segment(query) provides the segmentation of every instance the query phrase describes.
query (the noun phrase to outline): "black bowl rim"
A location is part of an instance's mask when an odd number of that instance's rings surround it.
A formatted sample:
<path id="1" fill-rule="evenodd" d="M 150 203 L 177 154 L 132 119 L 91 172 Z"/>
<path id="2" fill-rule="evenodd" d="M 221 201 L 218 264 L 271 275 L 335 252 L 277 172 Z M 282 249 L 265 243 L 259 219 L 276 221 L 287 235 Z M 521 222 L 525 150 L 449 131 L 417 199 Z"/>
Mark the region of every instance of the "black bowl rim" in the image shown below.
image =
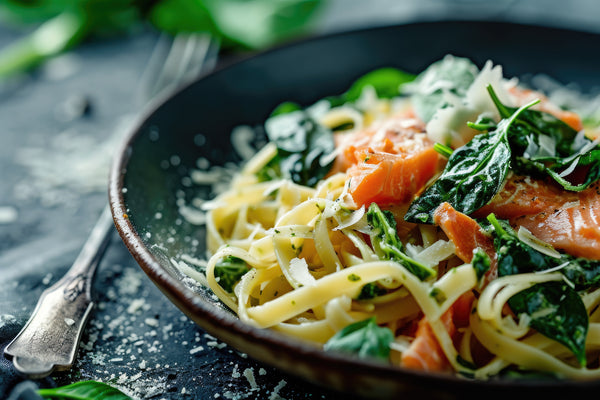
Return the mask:
<path id="1" fill-rule="evenodd" d="M 159 96 L 148 104 L 134 123 L 116 153 L 110 170 L 108 194 L 110 207 L 115 225 L 120 236 L 133 257 L 144 271 L 172 302 L 181 308 L 181 304 L 185 304 L 185 312 L 190 312 L 204 320 L 209 320 L 217 326 L 233 331 L 257 344 L 267 342 L 280 350 L 293 353 L 311 363 L 325 363 L 334 368 L 346 368 L 356 371 L 362 370 L 386 379 L 398 379 L 403 377 L 413 384 L 434 384 L 449 388 L 480 390 L 521 390 L 545 388 L 580 389 L 599 388 L 600 381 L 585 381 L 534 379 L 502 380 L 476 380 L 445 373 L 419 371 L 368 360 L 361 360 L 344 354 L 328 353 L 314 346 L 269 329 L 261 329 L 250 326 L 234 316 L 204 301 L 195 293 L 165 270 L 158 260 L 148 249 L 127 215 L 127 209 L 123 193 L 124 178 L 127 171 L 127 165 L 136 141 L 143 132 L 142 128 L 158 109 L 165 103 L 175 100 L 179 94 L 199 81 L 224 72 L 256 57 L 281 51 L 294 46 L 333 37 L 365 33 L 370 31 L 385 30 L 406 26 L 427 25 L 432 26 L 441 23 L 476 24 L 488 24 L 536 28 L 547 30 L 570 32 L 600 37 L 600 35 L 590 32 L 538 24 L 510 22 L 481 19 L 446 19 L 444 20 L 426 20 L 401 24 L 388 24 L 316 35 L 295 40 L 218 65 L 214 70 L 169 93 Z"/>

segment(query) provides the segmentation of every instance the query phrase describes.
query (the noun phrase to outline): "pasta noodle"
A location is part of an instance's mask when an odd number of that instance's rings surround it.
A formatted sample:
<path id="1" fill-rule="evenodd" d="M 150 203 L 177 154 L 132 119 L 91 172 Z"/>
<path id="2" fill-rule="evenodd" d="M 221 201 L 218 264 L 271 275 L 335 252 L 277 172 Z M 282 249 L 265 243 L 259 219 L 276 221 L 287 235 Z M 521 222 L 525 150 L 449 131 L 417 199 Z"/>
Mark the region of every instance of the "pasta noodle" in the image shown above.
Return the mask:
<path id="1" fill-rule="evenodd" d="M 251 158 L 234 178 L 227 191 L 207 203 L 207 243 L 211 256 L 206 265 L 206 282 L 219 299 L 243 321 L 258 328 L 270 328 L 320 346 L 338 348 L 331 343 L 369 319 L 391 332 L 392 341 L 385 344 L 385 360 L 409 368 L 451 372 L 484 380 L 509 370 L 542 371 L 573 379 L 599 379 L 598 355 L 600 348 L 600 292 L 596 283 L 577 289 L 563 268 L 572 261 L 544 271 L 529 270 L 512 273 L 480 270 L 486 259 L 480 252 L 487 251 L 492 268 L 509 268 L 496 264 L 507 251 L 493 246 L 502 229 L 479 221 L 480 229 L 470 232 L 467 223 L 453 232 L 436 219 L 434 224 L 403 221 L 412 202 L 441 177 L 447 160 L 426 134 L 433 123 L 437 142 L 442 140 L 439 120 L 423 121 L 417 109 L 424 84 L 432 85 L 425 93 L 441 92 L 443 119 L 455 127 L 464 116 L 470 121 L 489 115 L 497 131 L 502 128 L 492 101 L 481 99 L 487 94 L 483 81 L 491 76 L 499 97 L 522 106 L 529 92 L 501 76 L 501 69 L 488 64 L 464 91 L 454 88 L 442 76 L 437 80 L 427 75 L 404 85 L 398 96 L 389 99 L 378 95 L 375 87 L 365 86 L 361 98 L 324 106 L 320 103 L 301 111 L 319 126 L 334 133 L 335 148 L 315 163 L 336 159 L 314 186 L 302 184 L 282 173 L 265 180 L 260 176 L 281 154 L 281 146 L 272 140 Z M 539 326 L 544 317 L 555 312 L 558 306 L 515 313 L 517 295 L 542 287 L 565 287 L 578 295 L 586 312 L 585 363 L 568 345 L 570 338 L 561 341 Z M 511 240 L 531 253 L 541 249 L 541 257 L 561 257 L 569 252 L 561 248 L 560 252 L 538 239 L 524 227 Z M 514 171 L 508 171 L 496 196 L 506 192 L 506 204 L 513 204 L 526 190 L 520 187 L 508 194 Z M 474 129 L 451 130 L 452 149 L 457 150 L 478 134 Z M 375 225 L 372 204 L 377 204 L 393 228 L 391 233 Z M 390 243 L 376 244 L 377 235 L 396 235 L 402 243 L 390 251 Z M 539 108 L 566 121 L 568 117 L 543 102 Z M 448 62 L 459 68 L 463 60 L 449 56 L 437 64 L 438 71 Z M 475 244 L 465 257 L 463 233 Z M 493 250 L 478 242 L 481 236 Z M 531 188 L 540 182 L 531 178 Z M 230 269 L 223 268 L 223 261 L 229 262 Z M 237 271 L 233 278 L 226 274 Z"/>

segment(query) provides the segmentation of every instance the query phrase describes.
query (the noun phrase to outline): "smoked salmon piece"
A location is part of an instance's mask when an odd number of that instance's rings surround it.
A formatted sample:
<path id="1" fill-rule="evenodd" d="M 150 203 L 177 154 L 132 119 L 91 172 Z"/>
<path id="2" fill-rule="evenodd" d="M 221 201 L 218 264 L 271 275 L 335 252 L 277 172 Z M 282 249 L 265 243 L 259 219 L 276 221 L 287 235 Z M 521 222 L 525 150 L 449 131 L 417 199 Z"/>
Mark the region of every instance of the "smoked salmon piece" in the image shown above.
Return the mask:
<path id="1" fill-rule="evenodd" d="M 454 244 L 456 248 L 456 255 L 467 264 L 472 261 L 474 249 L 481 248 L 488 255 L 491 261 L 490 268 L 486 274 L 486 281 L 489 281 L 497 277 L 497 260 L 496 251 L 493 242 L 493 238 L 483 231 L 477 222 L 470 217 L 454 209 L 449 203 L 445 202 L 438 206 L 434 213 L 434 223 L 439 226 Z"/>
<path id="2" fill-rule="evenodd" d="M 483 218 L 493 212 L 497 218 L 508 219 L 511 225 L 517 229 L 522 226 L 528 229 L 536 237 L 569 254 L 579 257 L 600 260 L 600 184 L 597 182 L 581 192 L 572 192 L 563 190 L 554 183 L 541 180 L 514 175 L 509 177 L 502 191 L 488 204 L 472 215 Z"/>
<path id="3" fill-rule="evenodd" d="M 338 168 L 348 167 L 346 171 L 350 180 L 349 192 L 358 207 L 375 202 L 382 206 L 409 202 L 439 170 L 440 166 L 439 156 L 433 147 L 434 143 L 428 139 L 424 131 L 423 123 L 419 120 L 402 116 L 397 116 L 365 132 L 359 132 L 354 139 L 349 137 L 344 141 L 341 160 Z"/>
<path id="4" fill-rule="evenodd" d="M 423 317 L 419 322 L 415 335 L 415 339 L 411 343 L 408 349 L 402 353 L 401 360 L 401 365 L 407 368 L 428 371 L 434 371 L 439 372 L 452 370 L 451 365 L 447 359 L 428 321 Z M 458 328 L 467 326 L 469 322 L 469 317 L 474 297 L 473 293 L 469 291 L 458 298 L 455 302 L 441 317 L 444 326 L 451 337 L 456 341 L 459 335 Z"/>

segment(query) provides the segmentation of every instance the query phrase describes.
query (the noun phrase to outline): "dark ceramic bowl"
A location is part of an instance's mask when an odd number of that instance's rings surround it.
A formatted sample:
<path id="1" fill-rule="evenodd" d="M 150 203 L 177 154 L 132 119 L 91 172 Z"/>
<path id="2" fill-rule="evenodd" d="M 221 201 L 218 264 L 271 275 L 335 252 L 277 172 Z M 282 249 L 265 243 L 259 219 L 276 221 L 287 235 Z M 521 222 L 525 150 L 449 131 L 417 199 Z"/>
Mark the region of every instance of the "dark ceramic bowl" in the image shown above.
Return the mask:
<path id="1" fill-rule="evenodd" d="M 308 105 L 327 95 L 341 94 L 359 76 L 378 67 L 393 66 L 415 73 L 449 53 L 470 58 L 481 66 L 488 58 L 504 66 L 505 76 L 545 73 L 564 83 L 577 82 L 584 90 L 600 84 L 598 45 L 600 36 L 592 34 L 539 27 L 487 22 L 433 22 L 371 29 L 315 38 L 272 50 L 218 70 L 198 80 L 151 108 L 131 133 L 115 162 L 110 179 L 110 201 L 115 223 L 123 240 L 141 267 L 169 299 L 206 331 L 248 355 L 317 384 L 366 397 L 395 398 L 417 395 L 427 398 L 465 398 L 504 393 L 514 397 L 571 394 L 600 388 L 600 382 L 570 382 L 546 380 L 492 381 L 473 381 L 446 375 L 422 373 L 324 352 L 310 345 L 269 330 L 256 329 L 241 322 L 237 317 L 214 301 L 207 291 L 187 286 L 169 260 L 184 254 L 204 256 L 205 228 L 188 224 L 178 213 L 177 199 L 191 200 L 194 196 L 208 196 L 208 190 L 189 185 L 185 178 L 200 156 L 217 165 L 239 161 L 232 150 L 229 133 L 240 124 L 259 125 L 280 102 L 289 100 Z"/>

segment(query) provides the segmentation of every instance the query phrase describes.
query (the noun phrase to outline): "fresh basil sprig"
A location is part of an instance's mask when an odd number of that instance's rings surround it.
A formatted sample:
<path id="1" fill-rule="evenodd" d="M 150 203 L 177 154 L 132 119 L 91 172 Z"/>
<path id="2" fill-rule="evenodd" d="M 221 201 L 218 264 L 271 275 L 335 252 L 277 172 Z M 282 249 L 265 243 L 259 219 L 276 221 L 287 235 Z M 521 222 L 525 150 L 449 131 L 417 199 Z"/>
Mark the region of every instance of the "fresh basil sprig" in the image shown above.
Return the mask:
<path id="1" fill-rule="evenodd" d="M 119 390 L 105 383 L 96 381 L 83 381 L 60 387 L 40 389 L 37 391 L 39 395 L 46 399 L 67 400 L 73 399 L 82 400 L 131 400 L 131 398 L 123 393 Z"/>
<path id="2" fill-rule="evenodd" d="M 392 331 L 388 328 L 381 327 L 376 324 L 375 317 L 351 324 L 347 326 L 338 332 L 325 343 L 323 350 L 354 354 L 363 359 L 373 358 L 387 361 L 390 353 L 390 344 L 395 339 Z"/>
<path id="3" fill-rule="evenodd" d="M 258 178 L 263 181 L 281 178 L 287 178 L 298 184 L 314 187 L 329 171 L 334 161 L 333 154 L 335 147 L 332 131 L 314 120 L 305 112 L 301 110 L 277 115 L 267 120 L 265 127 L 269 141 L 274 143 L 277 147 L 277 154 L 268 164 L 257 173 Z"/>
<path id="4" fill-rule="evenodd" d="M 411 204 L 404 218 L 406 221 L 420 223 L 433 223 L 433 214 L 436 208 L 444 202 L 448 202 L 458 211 L 466 214 L 470 214 L 488 203 L 498 192 L 501 188 L 508 172 L 511 161 L 511 148 L 508 140 L 509 130 L 519 115 L 537 102 L 531 102 L 515 111 L 510 117 L 500 121 L 495 130 L 477 135 L 468 143 L 452 152 L 441 176 L 416 199 Z"/>
<path id="5" fill-rule="evenodd" d="M 521 113 L 511 128 L 510 133 L 508 137 L 513 155 L 513 167 L 516 173 L 524 175 L 543 176 L 549 176 L 564 188 L 571 191 L 580 191 L 585 189 L 600 178 L 600 147 L 582 133 L 578 132 L 567 124 L 549 113 L 528 109 Z M 488 86 L 488 91 L 502 118 L 507 118 L 514 113 L 516 109 L 505 105 L 499 100 L 492 87 Z M 589 167 L 582 182 L 573 182 L 565 178 L 575 169 L 584 166 Z M 478 128 L 475 123 L 471 127 Z"/>

